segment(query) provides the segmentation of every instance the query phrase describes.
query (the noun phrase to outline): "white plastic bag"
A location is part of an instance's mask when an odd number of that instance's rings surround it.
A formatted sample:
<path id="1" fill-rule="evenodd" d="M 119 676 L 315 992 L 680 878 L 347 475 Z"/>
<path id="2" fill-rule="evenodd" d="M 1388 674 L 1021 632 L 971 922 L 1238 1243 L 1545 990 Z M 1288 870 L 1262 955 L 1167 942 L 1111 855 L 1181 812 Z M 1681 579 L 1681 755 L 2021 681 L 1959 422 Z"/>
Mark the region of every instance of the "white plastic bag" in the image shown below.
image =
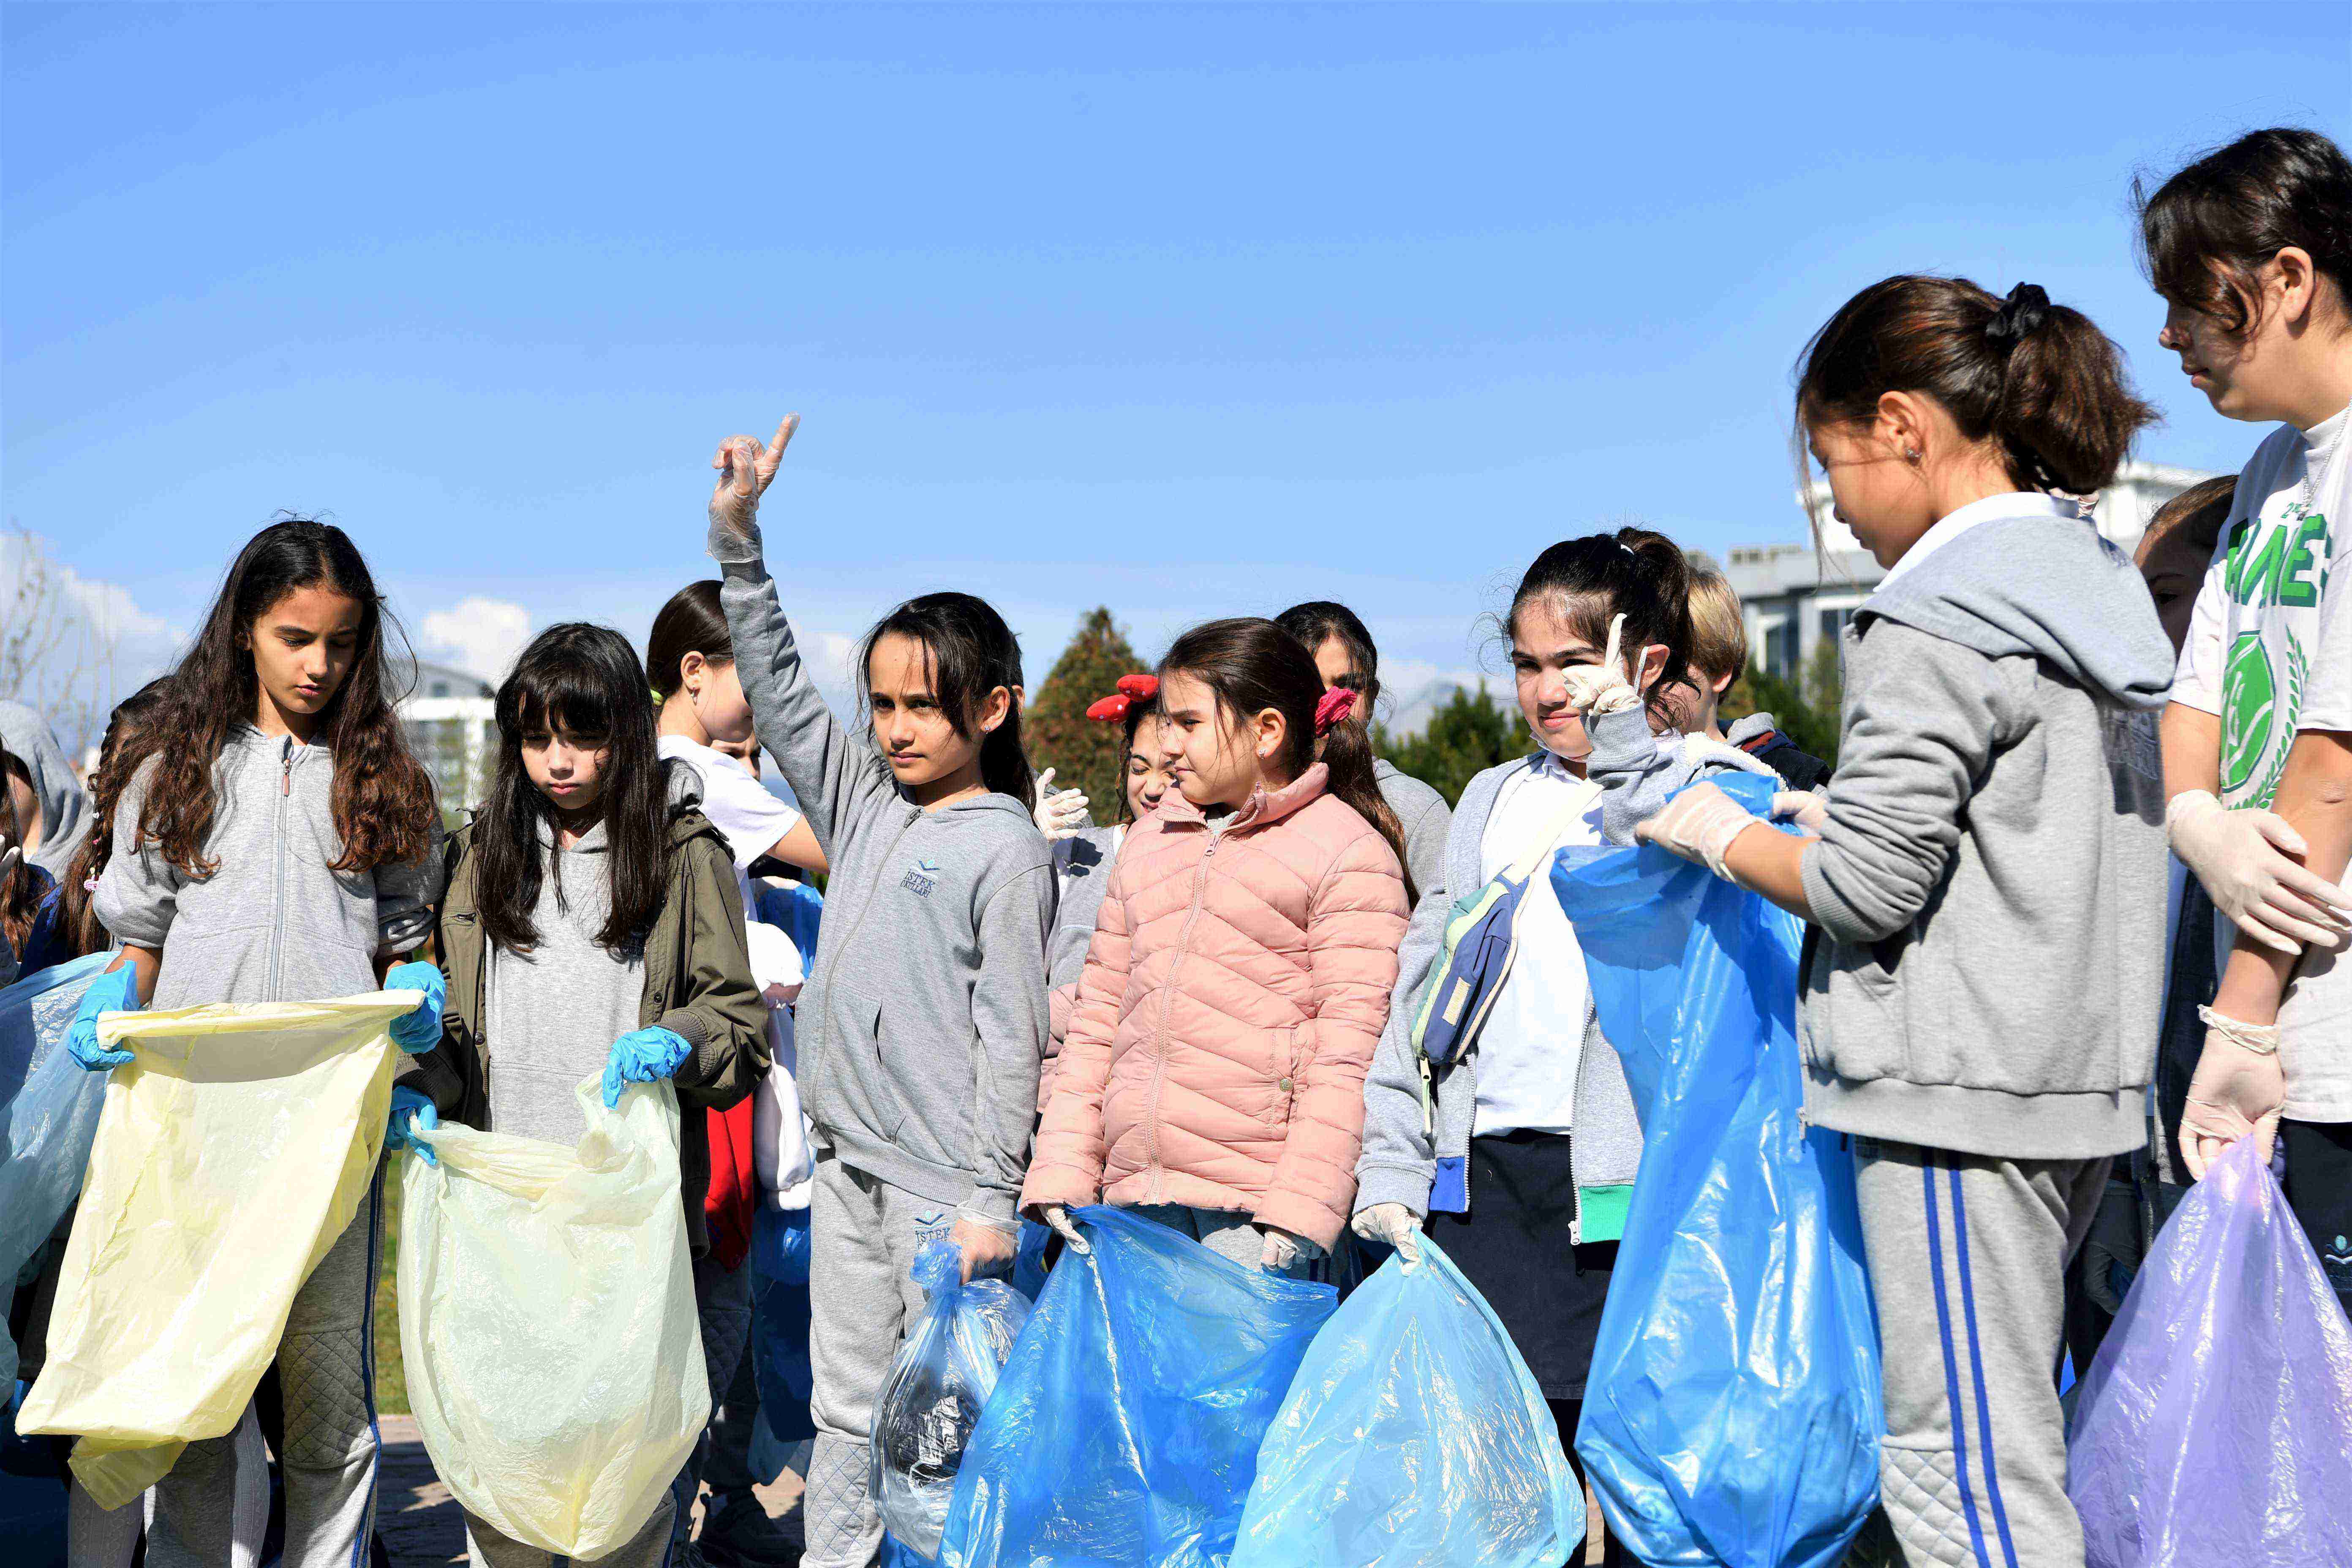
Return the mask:
<path id="1" fill-rule="evenodd" d="M 797 1055 L 792 1004 L 797 997 L 806 976 L 803 954 L 782 928 L 755 921 L 746 924 L 751 968 L 767 1002 L 772 1065 L 754 1088 L 753 1135 L 755 1169 L 765 1201 L 777 1207 L 806 1209 L 814 1169 L 811 1137 L 797 1086 Z"/>
<path id="2" fill-rule="evenodd" d="M 184 1444 L 233 1432 L 258 1381 L 275 1359 L 295 1292 L 353 1218 L 373 1180 L 381 1151 L 397 1054 L 387 1026 L 422 1000 L 415 991 L 394 991 L 314 1003 L 225 1004 L 154 1013 L 105 1013 L 98 1024 L 100 1042 L 132 1051 L 134 1059 L 111 1074 L 53 1309 L 44 1368 L 19 1416 L 20 1432 L 80 1435 L 70 1464 L 101 1507 L 119 1507 L 168 1472 Z"/>
<path id="3" fill-rule="evenodd" d="M 710 1393 L 699 1332 L 679 1182 L 679 1107 L 669 1083 L 628 1086 L 614 1110 L 603 1105 L 600 1077 L 590 1076 L 576 1089 L 587 1130 L 575 1148 L 448 1124 L 415 1134 L 439 1161 L 408 1160 L 399 1252 L 400 1328 L 411 1405 L 439 1477 L 467 1510 L 518 1542 L 576 1560 L 596 1560 L 631 1539 L 652 1514 L 709 1418 Z"/>

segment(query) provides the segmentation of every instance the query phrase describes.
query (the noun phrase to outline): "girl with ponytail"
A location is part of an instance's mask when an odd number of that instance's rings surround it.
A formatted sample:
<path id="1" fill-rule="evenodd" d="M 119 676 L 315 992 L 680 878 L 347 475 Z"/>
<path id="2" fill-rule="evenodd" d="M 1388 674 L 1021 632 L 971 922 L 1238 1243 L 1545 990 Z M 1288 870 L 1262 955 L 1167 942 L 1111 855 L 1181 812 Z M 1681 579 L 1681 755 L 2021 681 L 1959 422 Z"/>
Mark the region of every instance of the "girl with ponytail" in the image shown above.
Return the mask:
<path id="1" fill-rule="evenodd" d="M 1937 1348 L 1885 1360 L 1885 1506 L 1913 1562 L 1934 1555 L 1910 1542 L 1974 1541 L 1979 1559 L 2081 1564 L 2084 1536 L 2066 1492 L 2065 1422 L 2050 1373 L 2063 1342 L 2063 1276 L 2103 1196 L 2112 1159 L 2141 1145 L 2163 988 L 2168 873 L 2156 716 L 2172 679 L 2172 649 L 2135 569 L 2067 500 L 2105 488 L 2149 411 L 2126 385 L 2119 353 L 2089 320 L 2025 283 L 2003 299 L 1963 279 L 1903 275 L 1868 287 L 1834 313 L 1803 353 L 1795 403 L 1801 437 L 1826 473 L 1838 514 L 1888 573 L 1842 635 L 1844 687 L 1839 760 L 1824 795 L 1781 796 L 1802 833 L 1777 832 L 1706 782 L 1684 789 L 1639 835 L 1769 899 L 1817 926 L 1799 985 L 1807 1122 L 1853 1137 L 1861 1234 L 1887 1344 Z"/>
<path id="2" fill-rule="evenodd" d="M 1082 1251 L 1087 1245 L 1066 1211 L 1096 1202 L 1134 1206 L 1240 1264 L 1295 1275 L 1338 1241 L 1352 1205 L 1365 1073 L 1386 1015 L 1408 903 L 1400 848 L 1373 778 L 1369 738 L 1350 689 L 1326 691 L 1307 648 L 1273 621 L 1251 618 L 1212 622 L 1180 636 L 1159 667 L 1160 742 L 1176 787 L 1126 835 L 1107 888 L 1022 1202 Z"/>

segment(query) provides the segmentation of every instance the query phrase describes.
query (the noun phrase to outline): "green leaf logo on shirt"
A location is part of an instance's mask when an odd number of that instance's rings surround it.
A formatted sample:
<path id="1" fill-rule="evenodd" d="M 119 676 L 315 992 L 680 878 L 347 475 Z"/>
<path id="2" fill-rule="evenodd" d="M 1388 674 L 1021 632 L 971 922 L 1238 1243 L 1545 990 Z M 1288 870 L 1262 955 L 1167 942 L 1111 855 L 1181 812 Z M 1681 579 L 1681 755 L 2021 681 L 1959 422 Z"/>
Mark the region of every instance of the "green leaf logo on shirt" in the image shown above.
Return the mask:
<path id="1" fill-rule="evenodd" d="M 2241 634 L 2232 646 L 2225 666 L 2222 685 L 2224 702 L 2221 782 L 2225 795 L 2240 792 L 2255 775 L 2269 744 L 2276 689 L 2268 655 L 2259 632 Z"/>

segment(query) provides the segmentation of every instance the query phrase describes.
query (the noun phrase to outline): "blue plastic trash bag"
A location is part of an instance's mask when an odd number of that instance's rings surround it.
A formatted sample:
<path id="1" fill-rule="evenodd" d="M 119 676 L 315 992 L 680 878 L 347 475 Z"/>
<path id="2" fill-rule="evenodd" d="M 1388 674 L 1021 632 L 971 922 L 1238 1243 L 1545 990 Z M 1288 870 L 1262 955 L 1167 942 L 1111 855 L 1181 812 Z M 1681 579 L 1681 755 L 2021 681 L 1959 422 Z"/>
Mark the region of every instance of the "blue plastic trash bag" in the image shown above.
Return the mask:
<path id="1" fill-rule="evenodd" d="M 1264 1437 L 1313 1338 L 1337 1304 L 1333 1289 L 1241 1267 L 1171 1228 L 1122 1209 L 1090 1207 L 1075 1211 L 1093 1248 L 1088 1256 L 1063 1253 L 966 1451 L 940 1557 L 948 1568 L 1034 1568 L 1045 1564 L 1086 1564 L 1089 1568 L 1223 1568 L 1234 1546 Z"/>
<path id="2" fill-rule="evenodd" d="M 1875 1319 L 1863 1259 L 1851 1157 L 1840 1134 L 1801 1126 L 1802 1068 L 1792 1027 L 1801 927 L 1788 913 L 1663 849 L 1561 850 L 1552 883 L 1583 949 L 1601 1031 L 1622 1058 L 1645 1142 L 1591 1365 L 1577 1444 L 1612 1531 L 1646 1564 L 1821 1568 L 1839 1563 L 1877 1500 L 1883 1413 Z M 1760 816 L 1768 811 L 1773 781 L 1737 774 L 1713 782 Z"/>
<path id="3" fill-rule="evenodd" d="M 772 1438 L 787 1447 L 816 1436 L 812 1414 L 813 1368 L 810 1357 L 810 1234 L 807 1210 L 779 1211 L 762 1203 L 756 1211 L 753 1245 L 751 1256 L 753 1314 L 751 1349 L 761 1411 Z"/>
<path id="4" fill-rule="evenodd" d="M 1046 1255 L 1055 1234 L 1050 1227 L 1031 1220 L 1024 1220 L 1014 1263 L 1013 1278 L 1014 1288 L 1034 1301 L 1041 1295 L 1045 1284 L 1048 1271 Z"/>
<path id="5" fill-rule="evenodd" d="M 1316 1338 L 1263 1447 L 1231 1568 L 1556 1568 L 1571 1559 L 1585 1532 L 1585 1503 L 1546 1399 L 1512 1341 L 1484 1299 L 1426 1236 L 1412 1270 L 1393 1257 L 1351 1294 Z"/>
<path id="6" fill-rule="evenodd" d="M 86 1071 L 61 1047 L 88 986 L 114 959 L 112 953 L 98 953 L 44 969 L 0 991 L 0 1388 L 12 1387 L 18 1369 L 19 1352 L 5 1324 L 5 1301 L 24 1271 L 79 1198 L 110 1075 Z"/>
<path id="7" fill-rule="evenodd" d="M 2250 1137 L 2236 1142 L 2184 1198 L 2156 1240 L 2083 1383 L 2068 1448 L 2068 1491 L 2082 1519 L 2090 1568 L 2271 1568 L 2352 1562 L 2352 1330 L 2307 1238 Z"/>
<path id="8" fill-rule="evenodd" d="M 899 1346 L 875 1408 L 871 1432 L 871 1492 L 885 1525 L 895 1539 L 925 1556 L 937 1556 L 963 1451 L 1031 1312 L 1030 1300 L 1003 1279 L 960 1280 L 961 1253 L 943 1235 L 923 1246 L 910 1274 L 926 1297 L 926 1308 Z"/>

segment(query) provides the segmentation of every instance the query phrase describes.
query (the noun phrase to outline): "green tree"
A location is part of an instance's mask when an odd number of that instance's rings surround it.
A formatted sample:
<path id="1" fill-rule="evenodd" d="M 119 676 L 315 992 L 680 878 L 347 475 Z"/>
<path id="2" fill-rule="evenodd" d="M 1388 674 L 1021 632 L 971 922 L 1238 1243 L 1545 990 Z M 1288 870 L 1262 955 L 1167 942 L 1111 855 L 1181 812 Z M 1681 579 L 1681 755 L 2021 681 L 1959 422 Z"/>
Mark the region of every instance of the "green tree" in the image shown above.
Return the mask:
<path id="1" fill-rule="evenodd" d="M 1115 821 L 1124 763 L 1121 727 L 1087 720 L 1086 710 L 1095 700 L 1112 694 L 1118 678 L 1145 668 L 1108 607 L 1098 607 L 1086 616 L 1024 711 L 1024 725 L 1028 752 L 1034 766 L 1055 770 L 1055 787 L 1080 788 L 1089 798 L 1091 812 L 1098 824 Z"/>
<path id="2" fill-rule="evenodd" d="M 1400 770 L 1432 785 L 1454 805 L 1472 777 L 1526 751 L 1516 710 L 1489 697 L 1483 680 L 1475 694 L 1457 688 L 1449 700 L 1434 713 L 1420 735 L 1394 737 L 1377 725 L 1372 731 L 1375 752 Z"/>
<path id="3" fill-rule="evenodd" d="M 1773 714 L 1775 725 L 1801 750 L 1834 765 L 1838 752 L 1843 690 L 1842 668 L 1837 643 L 1825 638 L 1819 644 L 1801 679 L 1774 675 L 1753 664 L 1725 695 L 1720 712 L 1721 722 L 1727 727 L 1736 719 L 1759 710 Z"/>

